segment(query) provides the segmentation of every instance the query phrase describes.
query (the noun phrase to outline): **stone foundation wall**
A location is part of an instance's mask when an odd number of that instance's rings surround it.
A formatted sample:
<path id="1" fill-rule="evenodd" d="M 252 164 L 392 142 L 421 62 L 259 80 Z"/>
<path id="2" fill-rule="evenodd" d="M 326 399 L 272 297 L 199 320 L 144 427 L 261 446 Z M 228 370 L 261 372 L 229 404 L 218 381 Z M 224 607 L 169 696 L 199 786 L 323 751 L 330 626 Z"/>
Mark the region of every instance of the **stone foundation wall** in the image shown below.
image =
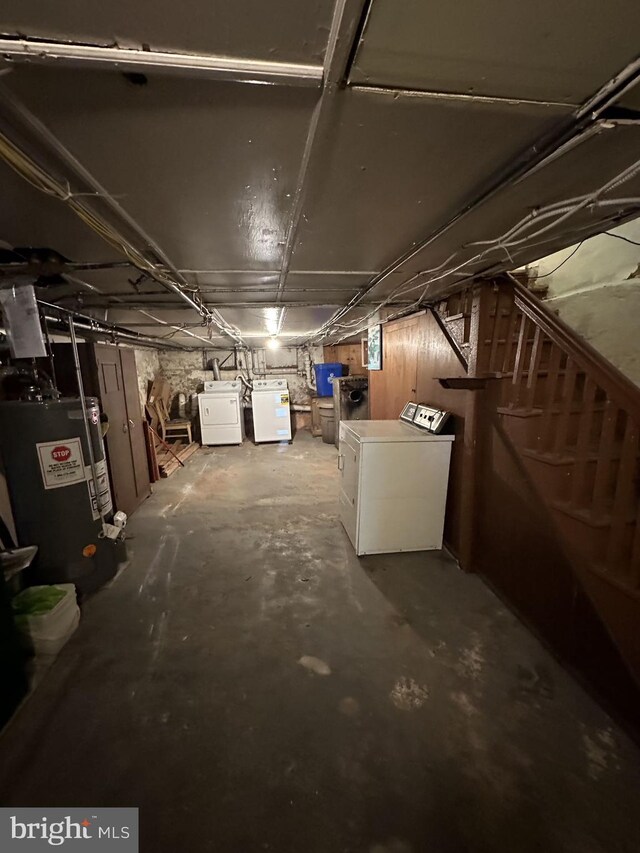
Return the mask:
<path id="1" fill-rule="evenodd" d="M 215 356 L 220 360 L 222 379 L 234 379 L 241 371 L 237 368 L 234 353 L 225 351 L 196 350 L 192 351 L 160 351 L 159 356 L 159 369 L 174 391 L 174 408 L 176 404 L 175 397 L 180 393 L 185 394 L 188 402 L 191 395 L 202 391 L 204 381 L 214 379 L 211 361 Z M 249 372 L 250 378 L 283 378 L 287 380 L 292 405 L 309 405 L 310 390 L 304 368 L 303 349 L 294 347 L 284 347 L 274 352 L 253 350 L 249 360 L 254 366 Z M 322 348 L 313 348 L 312 353 L 313 362 L 319 363 L 323 361 Z M 260 360 L 266 358 L 266 369 L 262 369 L 265 362 Z M 246 369 L 241 372 L 246 378 L 247 374 Z"/>

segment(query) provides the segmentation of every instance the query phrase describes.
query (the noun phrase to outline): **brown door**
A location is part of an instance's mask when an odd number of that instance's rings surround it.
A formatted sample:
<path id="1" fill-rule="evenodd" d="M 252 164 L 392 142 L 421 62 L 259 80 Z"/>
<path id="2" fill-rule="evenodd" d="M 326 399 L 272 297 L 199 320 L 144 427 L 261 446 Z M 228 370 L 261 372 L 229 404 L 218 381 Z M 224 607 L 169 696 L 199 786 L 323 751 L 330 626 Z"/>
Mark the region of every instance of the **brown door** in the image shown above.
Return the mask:
<path id="1" fill-rule="evenodd" d="M 137 371 L 135 361 L 135 354 L 133 350 L 122 348 L 120 352 L 121 369 L 124 385 L 125 401 L 127 414 L 128 434 L 132 459 L 137 502 L 136 506 L 149 496 L 151 491 L 147 458 L 142 422 L 142 415 L 139 391 Z"/>
<path id="2" fill-rule="evenodd" d="M 408 318 L 384 325 L 382 332 L 382 371 L 369 371 L 370 409 L 372 419 L 394 419 L 398 418 L 406 402 L 410 400 L 416 400 L 417 377 L 420 326 L 425 314 L 419 314 Z"/>
<path id="3" fill-rule="evenodd" d="M 105 440 L 107 449 L 115 509 L 124 511 L 128 514 L 132 513 L 148 493 L 148 478 L 146 493 L 141 495 L 137 483 L 130 439 L 130 429 L 119 347 L 96 344 L 95 354 L 102 409 L 109 418 L 109 427 Z"/>

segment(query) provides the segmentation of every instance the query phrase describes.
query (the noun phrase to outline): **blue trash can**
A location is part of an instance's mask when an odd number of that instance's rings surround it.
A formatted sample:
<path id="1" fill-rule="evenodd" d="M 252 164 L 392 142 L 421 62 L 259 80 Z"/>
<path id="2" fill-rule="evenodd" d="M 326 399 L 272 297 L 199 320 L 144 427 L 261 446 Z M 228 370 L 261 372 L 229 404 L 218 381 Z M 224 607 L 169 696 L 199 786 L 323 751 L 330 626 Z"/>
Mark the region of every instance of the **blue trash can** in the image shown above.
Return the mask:
<path id="1" fill-rule="evenodd" d="M 317 395 L 321 397 L 333 396 L 333 385 L 331 381 L 334 377 L 341 377 L 343 374 L 343 365 L 339 363 L 326 363 L 314 365 L 316 380 Z"/>

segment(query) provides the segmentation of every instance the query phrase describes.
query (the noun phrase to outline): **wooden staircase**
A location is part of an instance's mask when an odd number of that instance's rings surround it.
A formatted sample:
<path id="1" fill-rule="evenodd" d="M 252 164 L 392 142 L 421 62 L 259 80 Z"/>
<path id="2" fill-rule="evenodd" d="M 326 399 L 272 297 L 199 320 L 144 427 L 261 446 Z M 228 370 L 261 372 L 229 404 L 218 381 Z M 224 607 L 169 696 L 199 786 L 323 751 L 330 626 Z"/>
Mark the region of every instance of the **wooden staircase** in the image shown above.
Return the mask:
<path id="1" fill-rule="evenodd" d="M 492 380 L 493 415 L 521 461 L 548 513 L 569 563 L 635 680 L 640 684 L 640 390 L 560 320 L 539 299 L 512 278 L 506 277 L 476 289 L 474 298 L 482 302 L 477 330 L 477 353 L 474 375 Z M 447 305 L 436 308 L 447 323 Z M 462 324 L 454 313 L 451 325 L 457 324 L 457 335 Z M 468 306 L 468 291 L 459 299 Z"/>

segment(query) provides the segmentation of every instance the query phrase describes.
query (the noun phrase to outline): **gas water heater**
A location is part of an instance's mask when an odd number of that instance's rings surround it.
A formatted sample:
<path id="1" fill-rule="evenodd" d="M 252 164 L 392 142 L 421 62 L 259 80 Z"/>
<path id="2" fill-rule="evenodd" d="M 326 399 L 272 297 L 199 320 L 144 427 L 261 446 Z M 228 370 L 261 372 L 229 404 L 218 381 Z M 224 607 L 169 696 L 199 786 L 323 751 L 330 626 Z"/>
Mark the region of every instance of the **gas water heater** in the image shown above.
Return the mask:
<path id="1" fill-rule="evenodd" d="M 86 399 L 87 418 L 95 463 L 97 487 L 94 481 L 81 400 L 64 398 L 59 400 L 0 402 L 0 445 L 19 546 L 38 545 L 38 553 L 30 571 L 29 582 L 43 584 L 70 582 L 76 584 L 80 594 L 89 594 L 115 575 L 119 562 L 125 559 L 124 542 L 104 538 L 102 518 L 110 519 L 113 512 L 97 399 Z"/>

